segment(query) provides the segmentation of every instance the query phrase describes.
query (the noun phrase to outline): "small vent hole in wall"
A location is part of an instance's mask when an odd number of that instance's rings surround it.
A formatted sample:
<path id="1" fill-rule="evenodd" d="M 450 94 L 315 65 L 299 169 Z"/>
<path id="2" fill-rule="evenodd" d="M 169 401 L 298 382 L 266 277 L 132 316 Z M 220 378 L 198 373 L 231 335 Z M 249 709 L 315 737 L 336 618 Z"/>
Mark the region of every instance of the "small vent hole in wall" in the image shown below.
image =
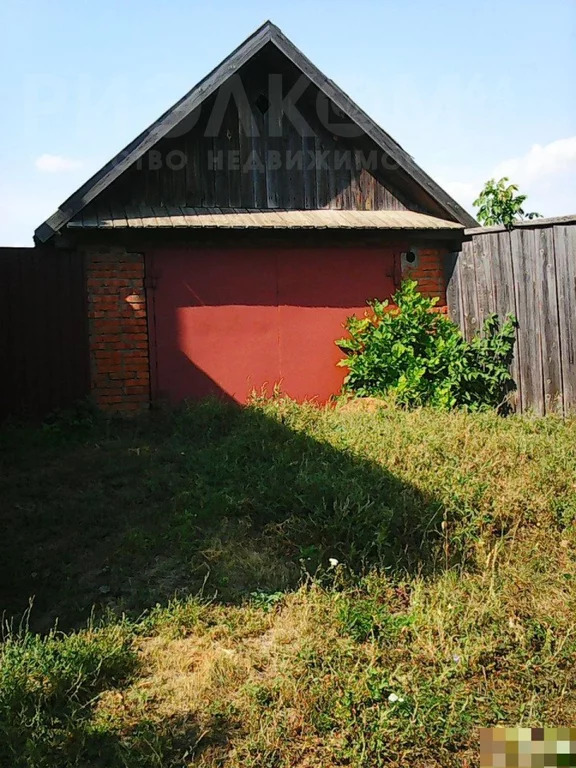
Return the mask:
<path id="1" fill-rule="evenodd" d="M 417 267 L 419 260 L 418 253 L 418 249 L 413 248 L 408 251 L 401 253 L 401 265 L 403 271 L 407 269 L 413 269 Z"/>

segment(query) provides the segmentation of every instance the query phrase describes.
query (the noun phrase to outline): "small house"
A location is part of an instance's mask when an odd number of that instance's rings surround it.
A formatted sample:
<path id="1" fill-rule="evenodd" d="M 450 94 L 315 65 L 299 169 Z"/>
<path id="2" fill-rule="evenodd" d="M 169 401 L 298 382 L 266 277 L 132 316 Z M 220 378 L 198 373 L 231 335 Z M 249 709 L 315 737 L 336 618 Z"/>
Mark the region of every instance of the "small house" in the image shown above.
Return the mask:
<path id="1" fill-rule="evenodd" d="M 276 383 L 292 398 L 325 401 L 340 390 L 345 370 L 336 365 L 342 354 L 334 344 L 348 315 L 365 312 L 367 300 L 388 298 L 408 272 L 418 280 L 421 291 L 445 299 L 447 254 L 459 250 L 465 227 L 476 225 L 474 219 L 418 166 L 408 153 L 293 45 L 275 25 L 268 21 L 180 100 L 83 185 L 34 233 L 37 245 L 71 250 L 84 266 L 88 316 L 91 392 L 97 403 L 106 410 L 137 411 L 160 399 L 171 402 L 217 394 L 244 403 L 253 390 L 271 392 Z"/>

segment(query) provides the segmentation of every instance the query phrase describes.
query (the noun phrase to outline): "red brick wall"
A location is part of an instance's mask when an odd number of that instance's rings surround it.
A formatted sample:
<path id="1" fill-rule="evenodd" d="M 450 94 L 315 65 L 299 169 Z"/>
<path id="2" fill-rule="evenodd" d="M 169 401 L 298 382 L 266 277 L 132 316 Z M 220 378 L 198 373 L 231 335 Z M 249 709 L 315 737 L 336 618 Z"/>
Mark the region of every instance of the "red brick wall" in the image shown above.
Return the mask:
<path id="1" fill-rule="evenodd" d="M 150 398 L 149 353 L 144 279 L 145 275 L 144 259 L 142 254 L 128 253 L 118 248 L 94 248 L 86 250 L 91 378 L 92 396 L 99 407 L 110 412 L 133 412 L 148 409 Z"/>
<path id="2" fill-rule="evenodd" d="M 406 267 L 401 274 L 403 279 L 409 277 L 417 281 L 418 285 L 418 289 L 422 294 L 431 298 L 435 297 L 439 297 L 437 308 L 445 312 L 447 311 L 446 291 L 446 280 L 444 262 L 446 251 L 442 249 L 423 248 L 418 250 L 418 263 L 413 267 Z"/>

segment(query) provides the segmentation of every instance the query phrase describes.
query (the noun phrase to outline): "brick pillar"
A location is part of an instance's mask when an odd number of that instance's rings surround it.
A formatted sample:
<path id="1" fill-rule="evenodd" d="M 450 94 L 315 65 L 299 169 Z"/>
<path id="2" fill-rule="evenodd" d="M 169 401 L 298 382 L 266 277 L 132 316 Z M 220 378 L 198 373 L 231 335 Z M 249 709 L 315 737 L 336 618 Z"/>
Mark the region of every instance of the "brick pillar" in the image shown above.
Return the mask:
<path id="1" fill-rule="evenodd" d="M 419 249 L 418 254 L 418 264 L 413 267 L 408 266 L 403 270 L 402 279 L 409 278 L 417 281 L 419 292 L 430 298 L 439 297 L 440 300 L 436 306 L 443 311 L 447 311 L 446 286 L 446 279 L 444 261 L 446 251 L 442 249 L 430 249 Z"/>
<path id="2" fill-rule="evenodd" d="M 146 300 L 144 281 L 145 273 L 144 258 L 142 254 L 128 253 L 122 248 L 91 248 L 86 250 L 90 356 L 91 360 L 91 393 L 97 405 L 107 412 L 132 412 L 144 410 L 150 406 L 150 379 Z"/>

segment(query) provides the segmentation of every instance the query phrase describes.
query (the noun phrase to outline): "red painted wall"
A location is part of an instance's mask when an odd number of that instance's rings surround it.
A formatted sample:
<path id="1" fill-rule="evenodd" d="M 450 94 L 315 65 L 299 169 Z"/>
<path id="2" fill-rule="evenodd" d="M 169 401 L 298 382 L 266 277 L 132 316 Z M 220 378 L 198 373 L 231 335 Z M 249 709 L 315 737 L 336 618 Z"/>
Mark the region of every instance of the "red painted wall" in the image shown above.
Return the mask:
<path id="1" fill-rule="evenodd" d="M 364 313 L 367 299 L 389 297 L 395 289 L 396 256 L 390 248 L 270 248 L 248 249 L 168 249 L 149 254 L 149 271 L 154 280 L 152 325 L 154 332 L 152 356 L 156 394 L 177 402 L 185 398 L 200 398 L 212 394 L 227 396 L 244 403 L 252 389 L 272 391 L 275 383 L 279 383 L 283 392 L 297 399 L 317 398 L 321 403 L 340 390 L 345 370 L 336 366 L 341 354 L 333 341 L 344 334 L 342 325 L 348 315 Z"/>

